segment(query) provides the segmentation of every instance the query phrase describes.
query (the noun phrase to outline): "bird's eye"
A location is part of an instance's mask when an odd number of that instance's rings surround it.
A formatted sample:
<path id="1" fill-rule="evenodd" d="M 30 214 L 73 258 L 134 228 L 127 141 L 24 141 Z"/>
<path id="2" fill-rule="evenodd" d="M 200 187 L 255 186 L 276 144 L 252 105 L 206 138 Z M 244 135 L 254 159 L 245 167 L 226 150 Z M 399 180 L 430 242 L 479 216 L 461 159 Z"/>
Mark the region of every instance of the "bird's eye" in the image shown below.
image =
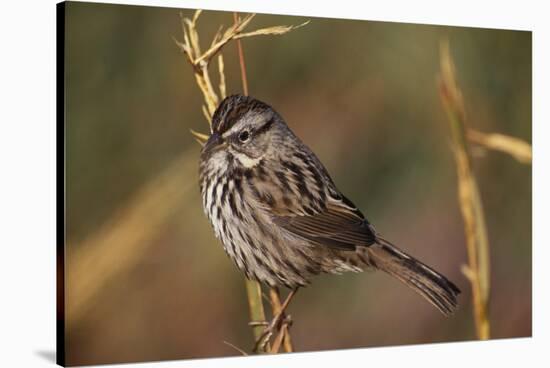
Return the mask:
<path id="1" fill-rule="evenodd" d="M 245 131 L 240 132 L 238 136 L 239 141 L 243 143 L 246 142 L 249 138 L 249 132 L 245 130 Z"/>

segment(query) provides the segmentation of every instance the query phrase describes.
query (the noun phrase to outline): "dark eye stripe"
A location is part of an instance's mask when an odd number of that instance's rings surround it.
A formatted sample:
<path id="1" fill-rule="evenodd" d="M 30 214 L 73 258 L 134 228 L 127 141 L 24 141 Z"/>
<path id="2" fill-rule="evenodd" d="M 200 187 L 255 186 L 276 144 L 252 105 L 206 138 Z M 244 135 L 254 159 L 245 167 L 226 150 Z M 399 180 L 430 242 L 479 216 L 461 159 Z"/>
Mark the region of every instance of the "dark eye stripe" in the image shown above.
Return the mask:
<path id="1" fill-rule="evenodd" d="M 254 131 L 254 130 L 248 134 L 250 134 L 254 136 L 254 137 L 259 136 L 263 134 L 268 131 L 273 124 L 274 122 L 274 118 L 272 117 L 265 123 L 259 128 Z M 242 131 L 238 132 L 237 132 L 232 135 L 234 140 L 240 143 L 242 143 L 241 139 L 240 141 L 240 135 L 244 132 Z"/>
<path id="2" fill-rule="evenodd" d="M 258 136 L 268 131 L 273 124 L 274 122 L 274 117 L 271 117 L 267 122 L 255 131 L 255 135 Z"/>

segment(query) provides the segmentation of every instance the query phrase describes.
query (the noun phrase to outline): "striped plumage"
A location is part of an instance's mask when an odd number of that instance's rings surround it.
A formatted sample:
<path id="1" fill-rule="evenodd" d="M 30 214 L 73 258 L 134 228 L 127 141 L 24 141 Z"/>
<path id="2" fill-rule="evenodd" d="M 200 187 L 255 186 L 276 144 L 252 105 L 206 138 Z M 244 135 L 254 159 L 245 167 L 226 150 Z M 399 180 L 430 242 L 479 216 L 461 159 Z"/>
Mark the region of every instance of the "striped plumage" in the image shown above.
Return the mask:
<path id="1" fill-rule="evenodd" d="M 360 211 L 337 189 L 325 168 L 312 151 L 295 136 L 278 113 L 268 105 L 251 97 L 236 95 L 224 99 L 213 116 L 213 133 L 203 148 L 200 159 L 200 186 L 205 212 L 225 250 L 247 277 L 272 286 L 284 285 L 292 289 L 307 285 L 313 276 L 320 273 L 358 272 L 369 267 L 383 270 L 412 288 L 445 314 L 451 314 L 456 308 L 459 289 L 442 275 L 402 251 L 379 236 Z"/>

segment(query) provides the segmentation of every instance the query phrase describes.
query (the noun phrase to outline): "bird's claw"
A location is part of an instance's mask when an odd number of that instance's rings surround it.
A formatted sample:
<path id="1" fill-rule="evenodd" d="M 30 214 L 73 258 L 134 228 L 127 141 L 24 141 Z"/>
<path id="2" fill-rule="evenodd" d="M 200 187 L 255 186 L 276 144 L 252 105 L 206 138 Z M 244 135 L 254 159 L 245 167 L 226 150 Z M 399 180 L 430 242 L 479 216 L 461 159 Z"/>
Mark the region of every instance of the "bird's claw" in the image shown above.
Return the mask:
<path id="1" fill-rule="evenodd" d="M 283 313 L 280 313 L 273 318 L 269 324 L 266 322 L 249 322 L 257 326 L 261 325 L 266 326 L 264 330 L 254 345 L 253 352 L 258 352 L 261 347 L 261 351 L 265 351 L 268 343 L 273 335 L 274 331 L 280 329 L 283 323 L 290 327 L 292 324 L 292 320 L 291 316 Z"/>

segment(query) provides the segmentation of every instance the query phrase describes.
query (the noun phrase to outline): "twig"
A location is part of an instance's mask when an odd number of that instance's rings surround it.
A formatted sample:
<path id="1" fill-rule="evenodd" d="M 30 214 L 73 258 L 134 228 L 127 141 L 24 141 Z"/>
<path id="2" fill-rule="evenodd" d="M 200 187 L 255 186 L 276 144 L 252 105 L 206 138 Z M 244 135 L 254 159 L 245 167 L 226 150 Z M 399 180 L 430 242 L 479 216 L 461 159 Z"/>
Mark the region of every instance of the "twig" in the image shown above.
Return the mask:
<path id="1" fill-rule="evenodd" d="M 224 63 L 222 54 L 220 54 L 218 58 L 218 66 L 220 82 L 219 87 L 221 98 L 224 99 L 227 95 L 226 90 L 226 86 L 224 70 Z"/>
<path id="2" fill-rule="evenodd" d="M 509 154 L 521 163 L 527 164 L 531 164 L 532 160 L 532 149 L 530 144 L 520 139 L 513 137 L 497 133 L 485 133 L 471 129 L 467 129 L 467 138 L 472 142 L 490 149 L 500 151 Z"/>
<path id="3" fill-rule="evenodd" d="M 275 328 L 281 330 L 281 325 L 284 320 L 286 320 L 283 313 L 286 309 L 297 291 L 296 287 L 295 289 L 291 290 L 282 304 L 279 313 L 273 315 L 273 317 L 266 329 L 263 332 L 260 338 L 256 340 L 256 343 L 252 351 L 257 351 L 260 349 L 265 349 L 267 346 L 271 337 L 272 337 Z M 290 320 L 289 318 L 285 324 L 290 324 Z M 267 351 L 271 350 L 268 347 Z"/>
<path id="4" fill-rule="evenodd" d="M 242 49 L 241 39 L 237 40 L 237 45 L 239 61 L 243 89 L 243 93 L 244 95 L 248 95 L 248 83 L 245 63 L 244 56 L 243 47 Z M 239 23 L 239 17 L 238 15 L 235 11 L 233 14 L 235 24 Z"/>
<path id="5" fill-rule="evenodd" d="M 260 284 L 257 281 L 246 279 L 246 287 L 249 305 L 250 315 L 251 321 L 260 322 L 265 322 L 266 318 L 262 298 L 262 293 Z M 237 44 L 240 68 L 244 94 L 248 96 L 248 88 L 244 58 L 241 41 L 237 40 Z M 263 333 L 263 327 L 259 325 L 254 327 L 253 328 L 253 332 L 256 342 L 260 339 Z M 240 21 L 238 14 L 235 11 L 233 14 L 235 26 L 236 28 Z M 261 347 L 258 350 L 259 353 L 265 353 L 270 350 L 269 346 Z"/>
<path id="6" fill-rule="evenodd" d="M 289 321 L 285 318 L 283 318 L 283 323 L 281 327 L 281 333 L 280 333 L 284 348 L 286 352 L 292 352 L 293 348 L 289 331 Z M 280 293 L 278 288 L 270 288 L 270 299 L 274 316 L 282 312 L 282 307 L 280 299 Z M 279 348 L 274 344 L 270 352 L 274 353 L 278 352 Z"/>
<path id="7" fill-rule="evenodd" d="M 458 185 L 458 197 L 464 224 L 468 257 L 468 266 L 463 267 L 464 273 L 471 284 L 472 290 L 475 322 L 478 339 L 490 339 L 490 325 L 488 315 L 489 291 L 489 246 L 482 204 L 475 176 L 472 170 L 466 135 L 465 113 L 461 91 L 457 86 L 454 68 L 451 58 L 448 43 L 444 42 L 441 47 L 440 95 L 450 123 L 453 141 L 453 151 L 457 165 Z"/>
<path id="8" fill-rule="evenodd" d="M 247 353 L 243 350 L 240 348 L 229 342 L 224 340 L 223 343 L 234 349 L 240 353 L 244 356 L 248 356 L 248 353 Z"/>
<path id="9" fill-rule="evenodd" d="M 271 348 L 270 353 L 273 354 L 277 354 L 279 351 L 282 343 L 288 331 L 288 324 L 284 323 L 283 323 L 280 331 L 276 337 Z"/>
<path id="10" fill-rule="evenodd" d="M 260 284 L 256 281 L 245 279 L 245 282 L 248 299 L 250 318 L 254 323 L 252 327 L 254 337 L 257 342 L 261 338 L 266 324 L 266 320 L 261 294 L 261 288 Z M 259 348 L 258 353 L 266 353 L 267 351 Z"/>
<path id="11" fill-rule="evenodd" d="M 242 19 L 236 19 L 233 25 L 222 33 L 222 25 L 219 28 L 206 51 L 202 52 L 200 46 L 200 41 L 197 29 L 197 23 L 202 11 L 198 9 L 191 19 L 186 18 L 180 13 L 182 30 L 184 35 L 183 42 L 179 41 L 174 37 L 174 41 L 186 57 L 187 60 L 193 69 L 196 82 L 203 95 L 205 102 L 202 109 L 211 131 L 211 117 L 214 113 L 220 101 L 218 94 L 213 87 L 208 70 L 209 65 L 211 61 L 222 49 L 226 44 L 233 40 L 239 40 L 243 38 L 261 35 L 278 35 L 286 33 L 294 29 L 304 26 L 307 22 L 297 26 L 277 26 L 264 28 L 248 32 L 243 32 L 255 16 L 255 14 L 250 14 Z M 218 62 L 220 78 L 219 93 L 222 100 L 226 95 L 226 87 L 225 83 L 223 59 L 221 53 Z M 202 139 L 195 134 L 195 138 L 200 141 Z M 248 93 L 248 88 L 246 88 L 244 93 Z"/>

